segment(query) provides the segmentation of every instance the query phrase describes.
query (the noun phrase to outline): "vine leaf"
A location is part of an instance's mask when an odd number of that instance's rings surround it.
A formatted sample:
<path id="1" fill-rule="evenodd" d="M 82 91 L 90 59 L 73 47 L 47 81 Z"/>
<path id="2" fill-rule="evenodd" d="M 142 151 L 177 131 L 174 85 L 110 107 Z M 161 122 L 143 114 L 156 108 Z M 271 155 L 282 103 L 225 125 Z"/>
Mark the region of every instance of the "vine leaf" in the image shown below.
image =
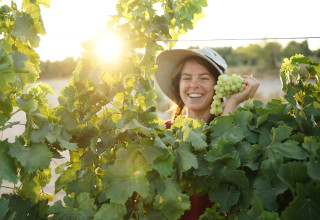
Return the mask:
<path id="1" fill-rule="evenodd" d="M 63 170 L 61 174 L 58 178 L 55 183 L 55 193 L 57 193 L 64 187 L 69 183 L 76 179 L 76 173 L 80 168 L 80 163 L 78 162 L 76 162 L 72 164 L 73 165 L 69 167 L 65 170 Z M 60 173 L 59 168 L 57 165 L 56 172 L 56 173 Z"/>
<path id="2" fill-rule="evenodd" d="M 317 219 L 319 216 L 320 205 L 319 204 L 319 197 L 317 202 L 311 199 L 307 199 L 305 196 L 304 187 L 302 183 L 298 183 L 297 186 L 297 195 L 295 198 L 284 211 L 282 217 L 282 218 L 286 220 L 293 219 Z M 316 192 L 319 196 L 319 185 L 318 183 L 318 188 Z"/>
<path id="3" fill-rule="evenodd" d="M 272 128 L 271 130 L 272 136 L 273 134 L 273 139 L 272 141 L 273 143 L 278 142 L 280 142 L 286 139 L 290 136 L 292 130 L 293 129 L 285 125 L 280 125 L 280 126 L 276 128 Z"/>
<path id="4" fill-rule="evenodd" d="M 159 156 L 154 160 L 153 164 L 153 168 L 159 172 L 161 178 L 166 177 L 171 175 L 174 169 L 174 165 L 175 157 L 171 154 L 167 153 L 169 154 L 164 154 Z"/>
<path id="5" fill-rule="evenodd" d="M 263 204 L 264 208 L 271 210 L 278 208 L 278 205 L 276 201 L 278 195 L 284 192 L 287 188 L 287 186 L 279 180 L 277 178 L 273 179 L 263 176 L 257 178 L 254 184 L 255 189 L 256 187 L 255 193 L 261 200 Z"/>
<path id="6" fill-rule="evenodd" d="M 40 39 L 34 27 L 34 23 L 33 19 L 30 15 L 26 13 L 22 13 L 22 15 L 16 15 L 15 18 L 15 22 L 12 34 L 17 37 L 20 42 L 25 43 L 30 42 L 32 46 L 37 47 L 39 46 Z"/>
<path id="7" fill-rule="evenodd" d="M 59 201 L 55 203 L 49 208 L 48 213 L 53 215 L 52 219 L 75 219 L 82 220 L 93 219 L 94 216 L 96 212 L 96 207 L 94 204 L 94 199 L 90 199 L 90 194 L 86 192 L 84 192 L 79 195 L 79 196 L 71 198 L 66 196 L 64 199 L 66 206 L 63 206 L 61 201 Z"/>
<path id="8" fill-rule="evenodd" d="M 128 154 L 127 150 L 121 148 L 117 153 L 117 158 L 112 166 L 109 166 L 107 170 L 105 170 L 102 180 L 103 185 L 105 186 L 107 190 L 105 194 L 107 198 L 110 198 L 111 202 L 118 203 L 125 203 L 128 198 L 135 192 L 139 193 L 143 197 L 147 197 L 149 193 L 149 182 L 146 177 L 146 172 L 147 168 L 143 157 L 140 153 L 136 153 Z"/>
<path id="9" fill-rule="evenodd" d="M 155 130 L 148 128 L 144 126 L 135 119 L 132 119 L 131 121 L 124 126 L 121 130 L 121 132 L 125 132 L 127 130 L 131 130 L 136 132 L 140 132 L 145 135 L 149 135 L 153 134 L 154 135 L 156 134 Z"/>
<path id="10" fill-rule="evenodd" d="M 53 156 L 52 152 L 48 149 L 47 145 L 39 143 L 34 144 L 29 148 L 23 145 L 20 141 L 16 141 L 10 148 L 9 153 L 12 157 L 17 158 L 17 159 L 25 168 L 28 173 L 32 173 L 38 169 L 46 169 L 50 166 L 51 159 Z"/>
<path id="11" fill-rule="evenodd" d="M 198 169 L 199 166 L 197 158 L 191 151 L 191 144 L 183 142 L 181 142 L 180 141 L 179 146 L 176 151 L 176 162 L 179 169 L 180 167 L 180 175 L 179 175 L 181 178 L 182 172 L 183 172 L 188 170 L 192 168 Z"/>
<path id="12" fill-rule="evenodd" d="M 16 169 L 14 161 L 8 154 L 9 149 L 10 145 L 7 140 L 4 141 L 0 142 L 0 185 L 2 185 L 2 180 L 4 179 L 15 184 L 17 183 L 18 179 L 16 172 Z"/>
<path id="13" fill-rule="evenodd" d="M 307 163 L 308 171 L 309 176 L 314 179 L 319 181 L 320 179 L 320 172 L 319 174 L 320 166 L 320 146 L 319 142 L 317 142 L 316 138 L 309 137 L 305 137 L 305 141 L 302 146 L 305 149 L 309 152 L 310 155 L 309 160 Z"/>
<path id="14" fill-rule="evenodd" d="M 10 63 L 1 63 L 0 66 L 0 92 L 4 92 L 4 91 L 7 87 L 7 83 L 14 83 L 16 80 L 16 76 L 12 66 L 11 67 Z"/>
<path id="15" fill-rule="evenodd" d="M 190 203 L 189 198 L 186 194 L 182 194 L 180 191 L 180 187 L 178 183 L 173 178 L 175 177 L 170 177 L 172 178 L 162 179 L 161 182 L 158 188 L 159 194 L 155 196 L 154 206 L 159 209 L 160 209 L 164 216 L 168 219 L 178 219 L 184 212 L 186 210 L 190 208 Z"/>
<path id="16" fill-rule="evenodd" d="M 126 213 L 126 207 L 122 204 L 111 203 L 109 204 L 103 204 L 97 213 L 95 214 L 94 219 L 95 220 L 118 220 L 123 218 L 123 217 Z"/>
<path id="17" fill-rule="evenodd" d="M 9 210 L 9 203 L 10 201 L 8 200 L 0 199 L 0 219 L 5 219 L 3 218 L 7 215 L 6 214 Z M 0 184 L 1 186 L 1 182 Z"/>
<path id="18" fill-rule="evenodd" d="M 85 170 L 81 170 L 77 172 L 79 172 L 78 178 L 69 183 L 68 184 L 68 188 L 66 189 L 66 193 L 68 194 L 75 193 L 75 195 L 79 195 L 80 193 L 85 192 L 92 193 L 92 190 L 96 184 L 96 173 L 89 169 Z"/>
<path id="19" fill-rule="evenodd" d="M 302 148 L 298 146 L 298 142 L 291 140 L 289 140 L 283 143 L 279 142 L 274 143 L 270 145 L 270 148 L 280 153 L 285 157 L 296 159 L 300 159 L 301 160 L 306 158 L 307 156 L 307 155 L 303 150 Z"/>
<path id="20" fill-rule="evenodd" d="M 208 145 L 206 142 L 206 137 L 203 133 L 201 129 L 191 130 L 191 129 L 187 124 L 186 126 L 186 130 L 184 130 L 183 139 L 184 141 L 188 141 L 189 142 L 194 146 L 195 150 L 201 150 L 205 149 Z"/>
<path id="21" fill-rule="evenodd" d="M 212 193 L 210 193 L 210 199 L 214 201 L 219 203 L 221 210 L 224 212 L 228 211 L 231 207 L 233 205 L 237 203 L 239 199 L 240 195 L 240 192 L 233 186 L 229 186 L 229 184 L 223 184 L 222 186 L 212 191 Z"/>
<path id="22" fill-rule="evenodd" d="M 296 183 L 301 182 L 307 177 L 307 168 L 303 163 L 299 162 L 287 162 L 289 163 L 283 164 L 281 165 L 279 169 L 278 175 L 284 183 L 285 182 L 290 188 L 293 193 L 295 186 L 296 188 Z"/>

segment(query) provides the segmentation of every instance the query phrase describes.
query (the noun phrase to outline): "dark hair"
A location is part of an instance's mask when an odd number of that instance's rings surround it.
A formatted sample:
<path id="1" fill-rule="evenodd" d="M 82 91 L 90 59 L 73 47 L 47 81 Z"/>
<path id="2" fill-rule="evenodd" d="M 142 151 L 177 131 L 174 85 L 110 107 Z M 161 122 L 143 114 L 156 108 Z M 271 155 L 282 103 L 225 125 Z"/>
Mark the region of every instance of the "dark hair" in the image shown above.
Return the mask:
<path id="1" fill-rule="evenodd" d="M 184 106 L 184 104 L 180 96 L 179 89 L 180 91 L 179 85 L 181 76 L 181 72 L 186 62 L 191 60 L 194 61 L 203 66 L 212 74 L 216 81 L 217 83 L 218 77 L 220 74 L 216 68 L 208 61 L 200 57 L 196 56 L 191 56 L 181 61 L 181 62 L 177 67 L 172 77 L 171 84 L 171 90 L 175 98 L 175 101 L 177 105 L 177 107 L 174 114 L 173 120 L 181 114 L 183 110 Z M 206 123 L 210 123 L 213 120 L 214 116 L 210 117 L 209 121 Z"/>

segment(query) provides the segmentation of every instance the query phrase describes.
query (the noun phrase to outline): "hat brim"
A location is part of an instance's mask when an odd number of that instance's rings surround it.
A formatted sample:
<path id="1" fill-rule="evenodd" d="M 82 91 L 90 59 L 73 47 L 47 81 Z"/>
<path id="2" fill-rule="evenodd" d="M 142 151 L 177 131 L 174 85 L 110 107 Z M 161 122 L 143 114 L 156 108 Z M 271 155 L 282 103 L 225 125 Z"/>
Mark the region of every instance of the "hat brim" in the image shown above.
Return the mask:
<path id="1" fill-rule="evenodd" d="M 224 72 L 217 64 L 207 57 L 201 54 L 200 54 L 193 50 L 187 49 L 174 49 L 170 50 L 166 50 L 159 54 L 156 60 L 156 64 L 158 65 L 157 69 L 155 73 L 155 77 L 158 84 L 162 91 L 172 100 L 177 103 L 176 97 L 174 95 L 171 89 L 171 85 L 172 77 L 177 67 L 182 61 L 188 57 L 193 56 L 197 56 L 202 58 L 206 60 L 210 63 L 211 63 L 214 68 L 218 70 L 219 74 L 224 74 Z"/>

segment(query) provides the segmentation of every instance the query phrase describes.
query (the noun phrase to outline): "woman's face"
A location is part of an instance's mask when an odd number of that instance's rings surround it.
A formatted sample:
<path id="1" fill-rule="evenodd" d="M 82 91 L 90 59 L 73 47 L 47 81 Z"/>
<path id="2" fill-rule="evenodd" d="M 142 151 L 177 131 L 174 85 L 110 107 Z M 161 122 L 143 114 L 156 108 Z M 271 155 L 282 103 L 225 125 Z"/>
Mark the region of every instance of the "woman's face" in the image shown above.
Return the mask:
<path id="1" fill-rule="evenodd" d="M 214 87 L 216 83 L 216 80 L 206 67 L 203 66 L 193 60 L 187 60 L 182 69 L 181 74 L 179 85 L 179 93 L 182 100 L 188 110 L 188 115 L 189 113 L 196 114 L 201 114 L 210 111 L 212 100 L 213 102 L 214 91 Z"/>

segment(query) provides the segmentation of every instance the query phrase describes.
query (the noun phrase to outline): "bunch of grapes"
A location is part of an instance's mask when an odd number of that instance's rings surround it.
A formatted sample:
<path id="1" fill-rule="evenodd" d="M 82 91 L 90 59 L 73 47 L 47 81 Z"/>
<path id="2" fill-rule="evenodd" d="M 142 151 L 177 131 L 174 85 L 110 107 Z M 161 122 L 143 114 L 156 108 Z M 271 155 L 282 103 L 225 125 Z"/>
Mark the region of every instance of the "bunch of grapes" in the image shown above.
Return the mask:
<path id="1" fill-rule="evenodd" d="M 223 112 L 223 108 L 224 106 L 222 100 L 223 97 L 229 98 L 232 94 L 243 91 L 246 86 L 247 85 L 243 83 L 244 79 L 242 77 L 235 74 L 231 74 L 233 75 L 231 77 L 227 75 L 220 75 L 218 78 L 217 85 L 214 86 L 215 93 L 211 107 L 210 113 L 213 114 L 219 115 Z"/>
<path id="2" fill-rule="evenodd" d="M 49 185 L 52 176 L 51 172 L 51 168 L 50 167 L 47 169 L 42 171 L 38 170 L 37 169 L 38 179 L 39 184 L 41 187 L 45 187 L 48 183 Z"/>

